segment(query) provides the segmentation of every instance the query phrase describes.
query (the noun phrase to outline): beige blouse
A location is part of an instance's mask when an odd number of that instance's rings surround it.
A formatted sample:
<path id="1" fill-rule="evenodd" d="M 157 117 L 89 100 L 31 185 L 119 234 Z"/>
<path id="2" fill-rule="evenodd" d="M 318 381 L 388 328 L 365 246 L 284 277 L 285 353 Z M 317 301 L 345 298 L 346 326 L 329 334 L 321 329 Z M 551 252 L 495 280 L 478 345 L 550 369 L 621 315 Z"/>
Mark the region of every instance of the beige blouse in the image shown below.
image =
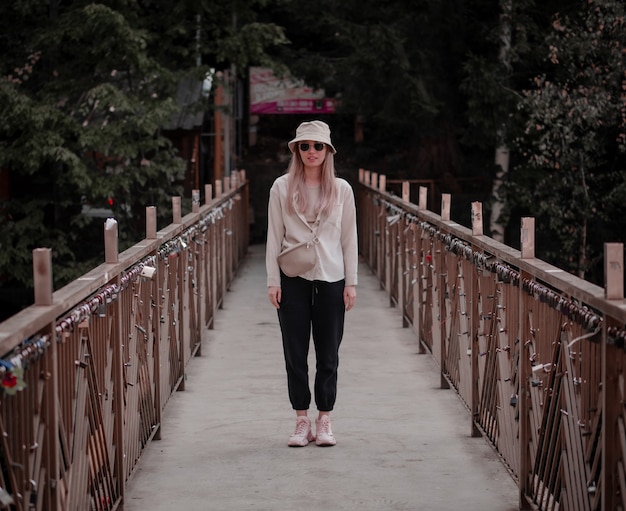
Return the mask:
<path id="1" fill-rule="evenodd" d="M 318 233 L 319 243 L 314 245 L 318 256 L 317 266 L 301 276 L 306 279 L 333 282 L 345 279 L 347 285 L 357 285 L 358 248 L 355 201 L 353 190 L 348 182 L 340 178 L 336 178 L 337 200 L 328 218 L 323 219 Z M 288 175 L 285 174 L 276 179 L 270 191 L 268 211 L 268 228 L 266 252 L 267 287 L 280 287 L 280 271 L 277 260 L 278 255 L 282 250 L 302 241 L 311 240 L 316 225 L 308 221 L 305 215 L 300 213 L 290 214 L 286 205 L 294 198 L 288 196 Z"/>

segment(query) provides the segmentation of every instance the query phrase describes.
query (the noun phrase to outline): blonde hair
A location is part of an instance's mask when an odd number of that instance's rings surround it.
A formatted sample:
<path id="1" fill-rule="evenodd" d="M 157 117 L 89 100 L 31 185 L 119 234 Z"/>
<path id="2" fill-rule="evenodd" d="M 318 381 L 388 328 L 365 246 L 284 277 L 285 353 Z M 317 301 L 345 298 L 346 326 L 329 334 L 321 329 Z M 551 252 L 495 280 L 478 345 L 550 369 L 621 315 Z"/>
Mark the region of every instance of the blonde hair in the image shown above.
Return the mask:
<path id="1" fill-rule="evenodd" d="M 309 200 L 306 188 L 304 165 L 300 156 L 296 150 L 292 155 L 287 171 L 288 175 L 288 197 L 293 197 L 293 200 L 288 201 L 288 211 L 291 213 L 307 211 L 309 206 L 308 201 Z M 332 152 L 327 149 L 325 158 L 322 164 L 321 181 L 321 187 L 319 196 L 317 202 L 314 206 L 314 212 L 316 215 L 320 213 L 325 217 L 329 215 L 336 200 L 337 191 L 336 193 L 334 158 Z"/>

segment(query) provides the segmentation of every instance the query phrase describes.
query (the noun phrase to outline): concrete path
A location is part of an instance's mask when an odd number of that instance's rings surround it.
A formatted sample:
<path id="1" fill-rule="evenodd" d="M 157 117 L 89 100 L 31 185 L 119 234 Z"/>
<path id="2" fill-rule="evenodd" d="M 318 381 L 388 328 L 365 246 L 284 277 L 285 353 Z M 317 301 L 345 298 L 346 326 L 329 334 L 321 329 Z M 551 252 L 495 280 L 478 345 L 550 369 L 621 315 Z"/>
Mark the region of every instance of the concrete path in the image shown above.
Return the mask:
<path id="1" fill-rule="evenodd" d="M 263 246 L 252 246 L 229 291 L 200 357 L 191 360 L 185 390 L 174 395 L 166 407 L 161 440 L 150 443 L 135 474 L 127 487 L 125 511 L 245 511 L 318 511 L 410 511 L 507 511 L 517 509 L 517 486 L 483 438 L 471 438 L 468 413 L 453 390 L 440 390 L 438 368 L 429 355 L 420 355 L 411 329 L 402 329 L 399 311 L 388 306 L 388 298 L 365 265 L 361 266 L 356 308 L 347 314 L 346 330 L 340 353 L 338 398 L 332 417 L 337 446 L 323 449 L 312 444 L 304 448 L 290 448 L 285 444 L 296 423 L 287 396 L 285 372 L 277 316 L 266 296 Z"/>

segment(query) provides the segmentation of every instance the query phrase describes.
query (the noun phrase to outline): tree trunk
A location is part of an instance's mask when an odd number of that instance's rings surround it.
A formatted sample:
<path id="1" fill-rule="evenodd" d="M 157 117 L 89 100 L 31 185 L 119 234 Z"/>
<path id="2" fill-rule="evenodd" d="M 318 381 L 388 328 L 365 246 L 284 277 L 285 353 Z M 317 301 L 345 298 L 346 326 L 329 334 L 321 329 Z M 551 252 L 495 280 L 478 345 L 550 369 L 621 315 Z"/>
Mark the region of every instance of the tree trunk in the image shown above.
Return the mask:
<path id="1" fill-rule="evenodd" d="M 497 241 L 504 242 L 504 229 L 500 222 L 500 217 L 504 208 L 504 204 L 500 195 L 500 190 L 509 170 L 509 150 L 506 143 L 507 133 L 506 126 L 504 125 L 498 132 L 498 147 L 496 148 L 495 155 L 496 174 L 492 186 L 492 205 L 490 217 L 490 234 L 493 239 Z M 500 31 L 500 39 L 501 43 L 499 55 L 499 60 L 505 80 L 510 73 L 511 69 L 510 55 L 511 51 L 511 28 L 512 0 L 501 0 Z"/>
<path id="2" fill-rule="evenodd" d="M 590 199 L 589 198 L 588 189 L 586 181 L 585 166 L 584 160 L 581 155 L 580 167 L 581 179 L 581 184 L 584 194 L 585 200 L 585 204 L 581 205 L 583 215 L 580 230 L 578 261 L 578 269 L 577 273 L 578 277 L 584 279 L 587 265 L 587 260 L 586 245 L 588 230 L 588 208 Z"/>
<path id="3" fill-rule="evenodd" d="M 588 223 L 586 217 L 585 217 L 582 222 L 580 234 L 580 241 L 578 259 L 578 269 L 577 276 L 582 279 L 586 278 L 585 277 L 586 259 L 587 259 L 586 252 L 587 228 Z"/>
<path id="4" fill-rule="evenodd" d="M 499 221 L 502 212 L 504 208 L 504 203 L 500 196 L 500 191 L 509 168 L 509 149 L 503 144 L 496 148 L 495 156 L 496 174 L 493 181 L 492 188 L 492 205 L 490 217 L 490 235 L 495 241 L 504 242 L 504 231 L 503 227 Z"/>

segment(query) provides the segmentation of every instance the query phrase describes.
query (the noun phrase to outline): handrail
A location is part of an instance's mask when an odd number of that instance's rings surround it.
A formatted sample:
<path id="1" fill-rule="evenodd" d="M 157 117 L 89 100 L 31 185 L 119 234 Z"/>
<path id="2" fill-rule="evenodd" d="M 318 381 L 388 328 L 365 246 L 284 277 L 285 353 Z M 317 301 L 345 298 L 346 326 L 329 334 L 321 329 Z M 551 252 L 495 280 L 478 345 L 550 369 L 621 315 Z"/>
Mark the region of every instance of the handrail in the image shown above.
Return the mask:
<path id="1" fill-rule="evenodd" d="M 360 169 L 358 193 L 360 253 L 378 277 L 392 304 L 400 309 L 404 326 L 413 328 L 422 353 L 429 351 L 441 369 L 441 388 L 453 387 L 469 411 L 471 436 L 483 436 L 492 445 L 519 486 L 520 509 L 554 510 L 558 509 L 609 510 L 626 507 L 626 460 L 624 368 L 626 364 L 626 306 L 623 293 L 623 245 L 605 244 L 606 288 L 594 285 L 534 257 L 534 218 L 522 218 L 521 250 L 516 250 L 483 235 L 481 203 L 472 203 L 471 229 L 450 220 L 450 194 L 442 194 L 441 216 L 427 210 L 427 188 L 420 187 L 419 204 L 410 203 L 409 183 L 403 183 L 401 197 L 387 192 L 385 176 Z"/>
<path id="2" fill-rule="evenodd" d="M 199 205 L 199 191 L 193 191 L 192 212 L 182 217 L 179 197 L 173 197 L 173 223 L 156 233 L 156 209 L 147 207 L 146 239 L 118 255 L 116 223 L 107 221 L 105 228 L 105 262 L 52 294 L 49 248 L 34 251 L 35 304 L 0 324 L 0 378 L 5 393 L 0 402 L 0 509 L 95 510 L 122 509 L 126 482 L 136 468 L 147 442 L 160 437 L 161 416 L 170 396 L 177 390 L 184 390 L 186 365 L 194 355 L 199 355 L 213 325 L 213 319 L 248 245 L 248 185 L 243 170 L 215 183 L 215 198 L 211 184 L 205 187 L 206 205 Z"/>

